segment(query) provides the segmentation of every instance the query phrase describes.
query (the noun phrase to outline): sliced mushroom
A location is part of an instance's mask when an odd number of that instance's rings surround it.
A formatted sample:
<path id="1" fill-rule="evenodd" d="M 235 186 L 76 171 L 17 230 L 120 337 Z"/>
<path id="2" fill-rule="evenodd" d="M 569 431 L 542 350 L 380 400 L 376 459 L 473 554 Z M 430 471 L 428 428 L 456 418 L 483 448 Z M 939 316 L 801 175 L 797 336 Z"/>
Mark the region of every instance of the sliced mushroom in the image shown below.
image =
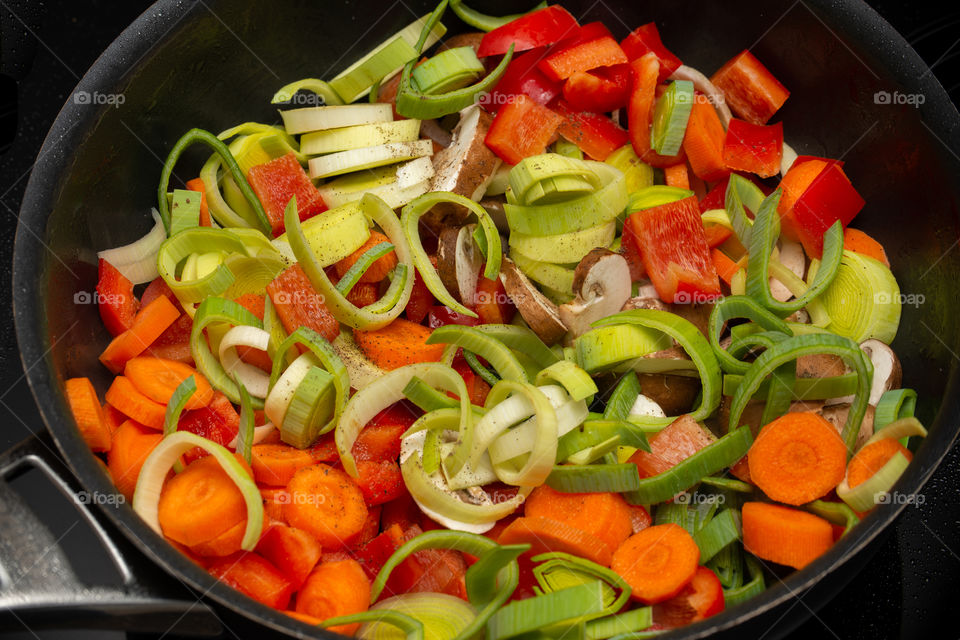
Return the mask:
<path id="1" fill-rule="evenodd" d="M 662 408 L 665 414 L 671 416 L 685 414 L 692 409 L 701 387 L 699 379 L 686 376 L 663 374 L 639 374 L 638 376 L 643 394 Z"/>
<path id="2" fill-rule="evenodd" d="M 478 201 L 485 193 L 487 185 L 502 162 L 485 144 L 485 139 L 493 118 L 475 104 L 461 111 L 460 120 L 453 132 L 451 144 L 432 156 L 436 173 L 431 183 L 430 191 L 448 191 Z M 437 228 L 443 223 L 462 224 L 468 215 L 467 208 L 449 203 L 442 203 L 423 216 L 422 220 L 430 227 Z"/>
<path id="3" fill-rule="evenodd" d="M 781 241 L 778 256 L 778 260 L 797 277 L 803 279 L 806 267 L 806 260 L 803 246 L 799 243 L 787 241 Z M 793 293 L 783 284 L 775 278 L 769 277 L 769 283 L 771 294 L 775 299 L 781 302 L 785 302 L 793 297 Z"/>
<path id="4" fill-rule="evenodd" d="M 479 203 L 486 211 L 496 225 L 499 232 L 504 235 L 509 235 L 509 228 L 504 209 L 504 205 L 507 199 L 502 195 L 486 196 Z"/>
<path id="5" fill-rule="evenodd" d="M 446 148 L 450 146 L 453 138 L 452 133 L 440 125 L 437 120 L 433 119 L 421 120 L 420 131 L 421 135 L 426 137 L 442 147 Z"/>
<path id="6" fill-rule="evenodd" d="M 868 356 L 873 364 L 874 374 L 872 382 L 869 403 L 875 406 L 884 392 L 900 387 L 902 379 L 902 369 L 900 361 L 894 352 L 887 344 L 875 339 L 868 339 L 859 346 Z"/>
<path id="7" fill-rule="evenodd" d="M 723 93 L 701 72 L 694 68 L 682 64 L 670 77 L 670 79 L 679 80 L 687 80 L 693 83 L 695 88 L 707 96 L 717 112 L 725 129 L 727 128 L 732 117 L 732 113 L 727 105 Z"/>
<path id="8" fill-rule="evenodd" d="M 641 288 L 641 295 L 630 298 L 625 303 L 622 310 L 643 309 L 650 309 L 667 311 L 684 318 L 696 326 L 705 337 L 708 333 L 709 319 L 713 306 L 712 304 L 678 304 L 664 303 L 654 291 L 653 295 L 645 295 L 648 293 Z"/>
<path id="9" fill-rule="evenodd" d="M 843 375 L 847 372 L 847 367 L 841 357 L 830 354 L 814 354 L 799 357 L 796 362 L 797 366 L 797 376 L 803 378 L 825 378 Z"/>
<path id="10" fill-rule="evenodd" d="M 568 330 L 560 318 L 557 306 L 544 296 L 516 266 L 512 261 L 505 257 L 501 263 L 500 278 L 506 292 L 528 325 L 546 344 L 551 345 L 561 340 Z"/>
<path id="11" fill-rule="evenodd" d="M 845 424 L 847 420 L 851 407 L 851 403 L 844 403 L 827 406 L 818 412 L 840 432 Z M 874 433 L 874 422 L 875 410 L 874 406 L 868 406 L 865 414 L 860 426 L 854 450 L 858 450 Z"/>
<path id="12" fill-rule="evenodd" d="M 440 235 L 437 256 L 438 262 L 437 266 L 440 277 L 447 290 L 459 301 L 468 306 L 472 305 L 484 259 L 473 239 L 473 233 L 476 228 L 475 224 L 458 227 L 445 227 Z"/>
<path id="13" fill-rule="evenodd" d="M 571 337 L 577 337 L 588 331 L 592 322 L 619 312 L 630 296 L 632 284 L 628 264 L 622 256 L 605 248 L 594 248 L 582 259 L 574 271 L 573 290 L 576 295 L 574 300 L 559 307 L 560 319 L 568 329 Z"/>

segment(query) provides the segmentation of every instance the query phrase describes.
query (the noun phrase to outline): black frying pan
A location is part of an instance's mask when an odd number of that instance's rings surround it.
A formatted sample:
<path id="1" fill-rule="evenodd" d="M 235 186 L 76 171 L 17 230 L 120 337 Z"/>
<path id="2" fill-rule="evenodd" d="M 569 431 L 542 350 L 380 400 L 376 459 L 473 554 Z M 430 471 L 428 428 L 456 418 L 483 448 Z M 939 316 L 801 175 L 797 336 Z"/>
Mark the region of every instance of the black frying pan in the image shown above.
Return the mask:
<path id="1" fill-rule="evenodd" d="M 159 2 L 119 37 L 76 87 L 91 100 L 69 100 L 48 135 L 24 197 L 16 243 L 14 297 L 17 330 L 26 373 L 53 439 L 76 478 L 60 466 L 42 439 L 23 445 L 0 461 L 4 476 L 30 464 L 62 478 L 64 490 L 109 496 L 113 487 L 74 428 L 62 392 L 62 380 L 74 376 L 91 376 L 103 391 L 109 378 L 95 359 L 108 338 L 94 307 L 74 296 L 92 291 L 96 279 L 95 250 L 130 242 L 151 226 L 145 211 L 153 204 L 161 159 L 184 130 L 196 126 L 216 131 L 245 120 L 275 121 L 268 99 L 279 85 L 301 77 L 331 75 L 433 4 L 301 0 L 234 2 Z M 709 72 L 744 47 L 750 47 L 794 93 L 781 113 L 788 141 L 803 153 L 844 158 L 848 174 L 868 203 L 858 224 L 886 245 L 903 291 L 924 303 L 905 307 L 901 332 L 894 345 L 904 364 L 904 380 L 920 393 L 919 415 L 932 430 L 897 489 L 906 495 L 919 490 L 953 442 L 960 424 L 960 400 L 951 351 L 957 351 L 959 305 L 953 283 L 960 270 L 960 254 L 949 251 L 959 238 L 960 117 L 933 76 L 898 34 L 862 3 L 821 1 L 793 2 L 684 3 L 652 0 L 642 3 L 563 2 L 579 19 L 604 21 L 621 36 L 629 28 L 655 19 L 665 39 L 687 63 Z M 16 616 L 34 628 L 47 625 L 116 627 L 163 631 L 178 620 L 177 632 L 212 636 L 226 629 L 242 636 L 311 633 L 310 629 L 219 584 L 146 527 L 127 505 L 101 505 L 88 510 L 118 563 L 126 567 L 124 588 L 85 590 L 72 582 L 65 564 L 4 484 L 0 484 L 0 558 L 8 575 L 0 575 L 0 618 Z M 824 557 L 775 585 L 759 598 L 674 635 L 699 638 L 716 633 L 746 637 L 786 633 L 806 616 L 803 606 L 789 611 L 796 593 L 813 609 L 836 593 L 871 556 L 872 542 L 906 505 L 885 504 Z M 167 588 L 171 575 L 218 604 L 217 613 Z M 179 175 L 194 176 L 203 157 L 187 156 Z M 160 566 L 131 566 L 136 547 Z M 123 95 L 123 104 L 116 107 L 98 96 Z M 896 91 L 923 105 L 897 104 Z"/>

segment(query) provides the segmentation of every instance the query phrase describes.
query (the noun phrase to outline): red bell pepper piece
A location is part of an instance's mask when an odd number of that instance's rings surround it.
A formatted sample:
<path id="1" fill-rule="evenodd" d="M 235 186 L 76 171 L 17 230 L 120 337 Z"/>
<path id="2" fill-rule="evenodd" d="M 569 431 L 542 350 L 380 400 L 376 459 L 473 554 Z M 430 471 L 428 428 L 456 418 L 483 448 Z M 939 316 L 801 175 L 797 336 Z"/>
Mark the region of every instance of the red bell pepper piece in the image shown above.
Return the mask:
<path id="1" fill-rule="evenodd" d="M 133 284 L 106 260 L 100 258 L 98 266 L 98 283 L 96 287 L 96 300 L 100 316 L 105 326 L 112 336 L 116 337 L 131 327 L 140 304 L 133 292 Z"/>
<path id="2" fill-rule="evenodd" d="M 407 491 L 399 465 L 395 460 L 385 460 L 378 462 L 366 460 L 361 460 L 356 462 L 359 475 L 356 481 L 364 497 L 366 504 L 370 507 L 382 504 L 395 499 Z"/>
<path id="3" fill-rule="evenodd" d="M 391 556 L 403 542 L 402 527 L 395 524 L 388 527 L 380 534 L 359 548 L 354 554 L 355 558 L 360 564 L 369 578 L 373 580 Z"/>
<path id="4" fill-rule="evenodd" d="M 554 108 L 563 119 L 558 130 L 563 137 L 575 144 L 592 159 L 602 161 L 611 153 L 626 144 L 629 139 L 628 133 L 617 125 L 608 116 L 587 112 L 580 112 L 573 109 L 561 99 Z"/>
<path id="5" fill-rule="evenodd" d="M 223 446 L 227 446 L 237 435 L 239 431 L 239 414 L 226 396 L 220 392 L 216 392 L 213 399 L 209 405 L 200 409 L 184 411 L 179 419 L 177 429 L 193 433 Z M 209 455 L 207 451 L 199 447 L 194 447 L 186 452 L 183 457 L 184 462 L 188 464 L 195 460 Z"/>
<path id="6" fill-rule="evenodd" d="M 629 64 L 620 64 L 581 72 L 576 72 L 567 79 L 563 86 L 563 98 L 575 111 L 587 111 L 597 113 L 606 113 L 626 106 L 629 99 L 632 80 L 632 72 Z"/>
<path id="7" fill-rule="evenodd" d="M 727 186 L 729 182 L 729 176 L 724 178 L 715 184 L 700 201 L 700 207 L 701 213 L 715 209 L 721 209 L 725 207 L 725 197 Z"/>
<path id="8" fill-rule="evenodd" d="M 148 348 L 147 353 L 159 357 L 181 361 L 192 364 L 193 360 L 189 342 L 193 323 L 192 319 L 188 314 L 184 313 L 179 301 L 167 284 L 161 277 L 157 277 L 147 286 L 141 297 L 141 306 L 147 306 L 157 297 L 163 295 L 181 312 L 180 317 L 161 334 Z"/>
<path id="9" fill-rule="evenodd" d="M 303 221 L 327 209 L 320 194 L 298 162 L 294 154 L 291 152 L 283 156 L 249 169 L 247 177 L 250 185 L 262 204 L 274 234 L 279 235 L 284 232 L 283 213 L 291 198 L 296 195 L 299 218 Z"/>
<path id="10" fill-rule="evenodd" d="M 549 109 L 538 104 L 532 99 L 522 94 L 516 96 L 498 112 L 485 138 L 485 144 L 504 161 L 512 165 L 527 157 L 544 153 L 562 121 L 561 117 Z"/>
<path id="11" fill-rule="evenodd" d="M 690 583 L 676 596 L 666 601 L 654 605 L 653 612 L 653 621 L 666 628 L 674 628 L 681 627 L 717 614 L 724 610 L 725 604 L 722 586 L 720 581 L 713 571 L 704 566 L 699 566 Z"/>
<path id="12" fill-rule="evenodd" d="M 822 255 L 824 233 L 839 219 L 845 229 L 866 203 L 850 182 L 838 163 L 819 160 L 810 160 L 799 164 L 795 163 L 781 182 L 785 195 L 790 194 L 786 203 L 782 199 L 779 208 L 783 235 L 791 239 L 800 241 L 808 255 L 819 259 Z M 796 198 L 791 207 L 789 201 L 792 197 Z"/>
<path id="13" fill-rule="evenodd" d="M 725 64 L 710 78 L 713 84 L 723 93 L 727 103 L 734 113 L 745 120 L 754 124 L 765 124 L 786 101 L 790 93 L 752 53 L 746 49 Z"/>
<path id="14" fill-rule="evenodd" d="M 583 72 L 600 67 L 629 63 L 628 58 L 615 39 L 608 34 L 594 39 L 577 43 L 562 49 L 552 52 L 538 64 L 539 69 L 549 78 L 556 81 L 565 80 L 578 72 Z"/>
<path id="15" fill-rule="evenodd" d="M 291 581 L 296 590 L 303 584 L 321 557 L 322 551 L 320 544 L 313 535 L 303 530 L 291 527 L 279 522 L 273 522 L 257 543 L 256 551 L 272 564 Z"/>
<path id="16" fill-rule="evenodd" d="M 701 219 L 698 201 L 694 195 L 682 200 L 637 212 L 628 217 L 627 222 L 636 238 L 648 276 L 653 283 L 660 297 L 665 302 L 694 303 L 710 302 L 720 295 L 719 280 L 709 252 Z"/>
<path id="17" fill-rule="evenodd" d="M 681 66 L 681 60 L 664 46 L 655 23 L 650 22 L 637 28 L 620 43 L 624 52 L 631 61 L 638 59 L 647 53 L 651 52 L 655 54 L 660 64 L 659 75 L 659 81 L 663 81 Z"/>
<path id="18" fill-rule="evenodd" d="M 632 229 L 629 225 L 624 225 L 622 233 L 620 249 L 619 252 L 627 261 L 631 276 L 631 281 L 635 282 L 645 278 L 646 271 L 637 241 Z"/>
<path id="19" fill-rule="evenodd" d="M 503 285 L 499 278 L 491 280 L 481 275 L 478 281 L 475 299 L 475 311 L 481 324 L 509 324 L 515 315 L 516 308 L 507 294 Z"/>
<path id="20" fill-rule="evenodd" d="M 377 462 L 386 461 L 396 461 L 400 454 L 401 436 L 414 420 L 419 411 L 408 410 L 404 407 L 398 411 L 403 411 L 406 415 L 401 417 L 409 416 L 409 420 L 393 420 L 380 422 L 375 424 L 373 420 L 361 430 L 352 448 L 352 452 L 356 460 Z"/>
<path id="21" fill-rule="evenodd" d="M 470 367 L 462 356 L 458 354 L 451 365 L 454 370 L 458 372 L 463 379 L 467 388 L 471 403 L 482 407 L 491 388 L 483 379 L 479 378 Z M 456 394 L 448 393 L 452 397 L 456 398 Z"/>
<path id="22" fill-rule="evenodd" d="M 524 53 L 516 57 L 511 61 L 500 80 L 491 92 L 480 97 L 479 103 L 489 111 L 495 113 L 511 101 L 515 95 L 525 94 L 538 104 L 545 105 L 559 95 L 562 89 L 561 84 L 550 79 L 541 71 L 536 66 L 543 57 L 547 49 L 542 47 Z"/>
<path id="23" fill-rule="evenodd" d="M 705 181 L 712 182 L 725 178 L 729 172 L 723 157 L 724 140 L 726 135 L 721 121 L 714 108 L 704 96 L 698 93 L 695 97 L 683 142 L 683 149 L 696 176 Z"/>
<path id="24" fill-rule="evenodd" d="M 447 325 L 477 326 L 481 322 L 476 318 L 454 311 L 448 307 L 439 305 L 434 305 L 429 311 L 427 323 L 428 327 L 435 329 Z"/>
<path id="25" fill-rule="evenodd" d="M 286 577 L 272 564 L 261 556 L 253 552 L 247 552 L 224 557 L 213 562 L 208 568 L 209 573 L 224 583 L 238 590 L 251 598 L 276 609 L 282 610 L 287 608 L 294 589 L 292 582 Z"/>
<path id="26" fill-rule="evenodd" d="M 655 53 L 650 52 L 630 62 L 634 78 L 628 108 L 629 138 L 637 156 L 642 157 L 647 151 L 651 150 L 650 132 L 651 128 L 657 81 L 660 65 Z"/>
<path id="27" fill-rule="evenodd" d="M 728 126 L 723 148 L 723 158 L 727 167 L 734 171 L 746 171 L 765 178 L 779 174 L 783 147 L 783 131 L 781 122 L 771 125 L 757 125 L 740 119 L 732 119 Z"/>
<path id="28" fill-rule="evenodd" d="M 302 325 L 312 329 L 329 341 L 333 341 L 340 333 L 339 323 L 325 305 L 323 298 L 313 287 L 309 279 L 298 264 L 285 270 L 265 288 L 287 333 L 292 333 Z"/>
<path id="29" fill-rule="evenodd" d="M 410 298 L 405 309 L 407 319 L 418 324 L 422 323 L 427 316 L 431 307 L 436 304 L 436 300 L 425 284 L 418 271 L 415 278 L 413 287 Z"/>
<path id="30" fill-rule="evenodd" d="M 515 53 L 555 43 L 570 36 L 579 27 L 576 19 L 565 9 L 558 5 L 552 5 L 543 9 L 527 14 L 491 31 L 484 35 L 477 49 L 477 55 L 482 58 L 488 56 L 505 54 L 513 44 Z"/>

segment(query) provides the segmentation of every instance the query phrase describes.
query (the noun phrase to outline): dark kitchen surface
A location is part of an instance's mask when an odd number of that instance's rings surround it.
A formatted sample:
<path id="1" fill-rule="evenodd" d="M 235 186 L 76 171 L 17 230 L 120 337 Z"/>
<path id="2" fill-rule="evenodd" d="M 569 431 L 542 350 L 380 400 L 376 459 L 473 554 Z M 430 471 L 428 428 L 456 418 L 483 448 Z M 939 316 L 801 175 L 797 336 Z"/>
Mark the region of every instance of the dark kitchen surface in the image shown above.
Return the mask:
<path id="1" fill-rule="evenodd" d="M 78 80 L 104 49 L 150 3 L 142 0 L 49 0 L 0 0 L 0 64 L 0 300 L 6 301 L 0 321 L 0 449 L 5 449 L 43 427 L 22 373 L 9 305 L 13 240 L 19 206 L 29 173 L 47 130 Z M 954 620 L 955 592 L 960 576 L 960 506 L 955 499 L 960 489 L 960 448 L 955 447 L 924 491 L 922 503 L 909 508 L 879 543 L 873 561 L 830 603 L 815 614 L 791 638 L 831 638 L 856 639 L 956 637 L 957 633 L 944 631 Z M 882 0 L 870 3 L 909 40 L 933 70 L 956 103 L 960 90 L 959 40 L 960 8 L 943 13 L 940 5 Z M 93 552 L 97 545 L 83 525 L 77 526 L 69 502 L 58 497 L 33 471 L 14 484 L 33 503 L 65 548 L 79 575 L 90 583 L 115 581 L 104 555 Z M 83 632 L 33 632 L 25 628 L 3 637 L 52 639 L 123 638 L 123 633 Z M 799 598 L 793 606 L 810 610 Z M 801 1 L 793 10 L 803 10 Z"/>

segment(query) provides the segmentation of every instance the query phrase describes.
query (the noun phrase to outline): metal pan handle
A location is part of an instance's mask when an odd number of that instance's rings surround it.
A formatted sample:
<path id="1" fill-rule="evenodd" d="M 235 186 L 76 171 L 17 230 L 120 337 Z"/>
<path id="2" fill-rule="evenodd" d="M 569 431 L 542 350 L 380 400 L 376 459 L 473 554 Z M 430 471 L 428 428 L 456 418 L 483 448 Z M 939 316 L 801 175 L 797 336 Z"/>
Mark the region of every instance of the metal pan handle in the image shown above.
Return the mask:
<path id="1" fill-rule="evenodd" d="M 194 637 L 216 637 L 222 635 L 223 628 L 216 614 L 185 587 L 155 565 L 113 528 L 98 506 L 76 499 L 82 488 L 55 452 L 57 448 L 45 431 L 26 440 L 0 456 L 0 629 L 74 629 L 127 630 L 148 633 L 166 633 Z M 63 493 L 77 505 L 77 511 L 91 528 L 121 575 L 122 586 L 89 586 L 80 582 L 71 567 L 65 553 L 49 530 L 6 481 L 12 477 L 31 468 L 40 471 Z"/>

